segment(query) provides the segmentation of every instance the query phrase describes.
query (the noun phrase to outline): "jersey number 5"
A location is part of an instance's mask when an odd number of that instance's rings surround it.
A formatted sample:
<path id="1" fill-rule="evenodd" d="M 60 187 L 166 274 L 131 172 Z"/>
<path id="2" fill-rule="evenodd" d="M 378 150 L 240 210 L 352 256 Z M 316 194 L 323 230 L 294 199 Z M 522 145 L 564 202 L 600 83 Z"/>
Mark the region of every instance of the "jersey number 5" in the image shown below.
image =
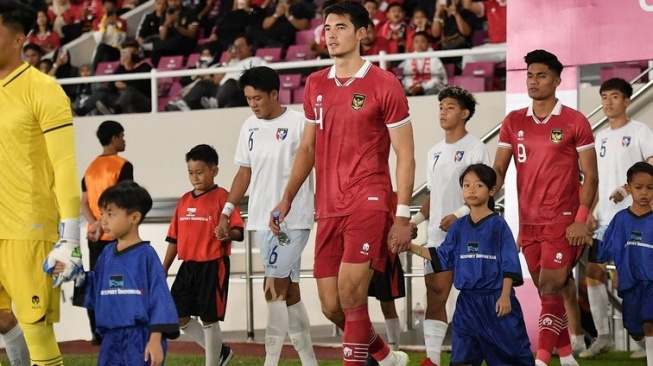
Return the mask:
<path id="1" fill-rule="evenodd" d="M 523 144 L 519 143 L 518 145 L 517 143 L 517 160 L 519 163 L 523 163 L 526 162 L 527 158 L 527 155 L 525 146 Z"/>
<path id="2" fill-rule="evenodd" d="M 599 152 L 600 157 L 605 157 L 606 153 L 606 140 L 603 140 L 601 144 L 600 150 L 600 154 Z"/>

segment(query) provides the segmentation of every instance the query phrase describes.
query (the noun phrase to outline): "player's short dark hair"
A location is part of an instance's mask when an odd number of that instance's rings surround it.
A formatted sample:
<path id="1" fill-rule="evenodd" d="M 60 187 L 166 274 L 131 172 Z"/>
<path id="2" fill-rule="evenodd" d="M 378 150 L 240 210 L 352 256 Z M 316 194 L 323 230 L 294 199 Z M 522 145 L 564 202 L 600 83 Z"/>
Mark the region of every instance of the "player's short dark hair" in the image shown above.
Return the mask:
<path id="1" fill-rule="evenodd" d="M 97 130 L 96 135 L 100 142 L 102 146 L 108 146 L 113 138 L 118 136 L 125 131 L 123 127 L 120 123 L 112 120 L 108 120 L 101 123 Z"/>
<path id="2" fill-rule="evenodd" d="M 153 202 L 151 197 L 147 190 L 136 183 L 132 181 L 122 181 L 115 185 L 108 188 L 100 195 L 99 202 L 99 207 L 105 209 L 111 204 L 113 204 L 120 209 L 124 209 L 130 214 L 136 212 L 138 212 L 142 215 L 139 223 L 142 222 L 146 215 L 152 208 Z"/>
<path id="3" fill-rule="evenodd" d="M 348 15 L 356 30 L 363 28 L 367 28 L 369 21 L 369 14 L 362 4 L 360 2 L 349 1 L 339 2 L 329 6 L 324 10 L 325 14 L 325 19 L 328 15 L 333 14 L 339 15 L 344 17 Z"/>
<path id="4" fill-rule="evenodd" d="M 653 177 L 653 165 L 650 164 L 642 161 L 643 162 L 638 162 L 636 163 L 627 170 L 627 183 L 628 183 L 632 182 L 634 175 L 638 173 L 643 173 L 648 174 Z"/>
<path id="5" fill-rule="evenodd" d="M 36 13 L 33 8 L 20 1 L 12 0 L 0 0 L 0 19 L 3 25 L 13 31 L 13 32 L 20 33 L 27 35 L 33 27 L 36 22 Z"/>
<path id="6" fill-rule="evenodd" d="M 536 63 L 545 65 L 559 77 L 562 72 L 564 67 L 560 61 L 558 60 L 557 56 L 545 50 L 537 49 L 526 54 L 524 60 L 528 67 L 532 64 Z"/>
<path id="7" fill-rule="evenodd" d="M 37 44 L 33 43 L 29 43 L 23 46 L 23 53 L 24 53 L 29 50 L 32 50 L 36 52 L 40 55 L 43 56 L 45 53 L 42 47 Z"/>
<path id="8" fill-rule="evenodd" d="M 457 86 L 449 86 L 440 91 L 438 95 L 438 99 L 441 103 L 441 101 L 446 98 L 451 98 L 457 101 L 461 108 L 469 110 L 469 114 L 465 122 L 469 121 L 472 117 L 474 115 L 477 102 L 475 98 L 472 93 L 465 89 Z"/>
<path id="9" fill-rule="evenodd" d="M 471 172 L 475 173 L 480 180 L 487 186 L 489 190 L 493 189 L 496 185 L 497 179 L 497 175 L 493 168 L 481 163 L 470 165 L 464 170 L 459 179 L 460 186 L 462 187 L 464 179 L 467 174 Z M 494 199 L 491 195 L 488 200 L 488 208 L 494 212 L 495 204 Z"/>
<path id="10" fill-rule="evenodd" d="M 186 154 L 185 159 L 187 163 L 191 160 L 198 161 L 202 161 L 210 166 L 217 166 L 219 162 L 218 152 L 212 146 L 205 144 L 201 144 L 194 147 Z"/>
<path id="11" fill-rule="evenodd" d="M 600 87 L 599 93 L 601 94 L 606 91 L 616 90 L 622 93 L 625 98 L 630 98 L 633 92 L 633 88 L 629 82 L 621 78 L 611 78 L 602 83 Z"/>
<path id="12" fill-rule="evenodd" d="M 266 66 L 259 66 L 246 69 L 239 78 L 239 85 L 242 91 L 247 85 L 255 89 L 268 93 L 275 91 L 279 91 L 280 87 L 280 83 L 279 74 L 274 70 Z"/>
<path id="13" fill-rule="evenodd" d="M 413 34 L 413 41 L 416 37 L 420 36 L 424 37 L 427 41 L 427 42 L 432 43 L 432 37 L 425 31 L 419 31 Z"/>

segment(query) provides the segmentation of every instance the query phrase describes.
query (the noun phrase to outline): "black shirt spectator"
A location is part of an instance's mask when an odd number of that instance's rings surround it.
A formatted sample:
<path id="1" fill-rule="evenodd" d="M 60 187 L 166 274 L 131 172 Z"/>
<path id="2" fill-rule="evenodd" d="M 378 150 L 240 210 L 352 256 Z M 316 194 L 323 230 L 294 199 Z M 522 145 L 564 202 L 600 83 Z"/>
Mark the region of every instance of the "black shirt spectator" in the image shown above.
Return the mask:
<path id="1" fill-rule="evenodd" d="M 154 41 L 159 39 L 159 26 L 165 21 L 165 13 L 167 9 L 167 4 L 166 0 L 155 0 L 155 11 L 148 14 L 144 15 L 140 23 L 136 32 L 136 39 L 140 46 L 146 51 L 152 51 Z"/>
<path id="2" fill-rule="evenodd" d="M 160 58 L 167 55 L 189 55 L 194 51 L 197 45 L 197 38 L 198 20 L 195 12 L 181 6 L 181 0 L 168 0 L 168 8 L 165 15 L 162 19 L 159 28 L 159 39 L 154 42 L 151 56 L 153 64 L 156 66 Z"/>
<path id="3" fill-rule="evenodd" d="M 257 47 L 287 47 L 295 43 L 295 35 L 298 30 L 304 30 L 309 28 L 311 19 L 313 15 L 303 4 L 291 2 L 287 3 L 281 2 L 276 5 L 270 12 L 263 22 L 263 31 L 254 35 L 255 42 Z"/>

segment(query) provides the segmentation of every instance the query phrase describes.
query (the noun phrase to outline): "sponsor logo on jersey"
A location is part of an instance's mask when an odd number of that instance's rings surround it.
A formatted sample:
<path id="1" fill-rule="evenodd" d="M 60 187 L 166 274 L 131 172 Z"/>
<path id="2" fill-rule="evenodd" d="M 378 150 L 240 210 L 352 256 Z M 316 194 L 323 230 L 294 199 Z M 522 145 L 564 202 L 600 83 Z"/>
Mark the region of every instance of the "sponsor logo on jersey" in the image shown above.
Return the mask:
<path id="1" fill-rule="evenodd" d="M 552 142 L 556 144 L 560 143 L 563 139 L 563 130 L 559 129 L 552 129 L 551 132 L 550 138 Z"/>
<path id="2" fill-rule="evenodd" d="M 518 131 L 517 138 L 519 140 L 523 140 L 524 138 L 524 134 L 523 130 L 519 130 L 521 131 Z"/>
<path id="3" fill-rule="evenodd" d="M 186 217 L 194 217 L 196 214 L 196 208 L 189 208 L 191 207 L 187 208 L 187 212 Z"/>
<path id="4" fill-rule="evenodd" d="M 541 321 L 544 326 L 551 326 L 553 324 L 553 320 L 549 317 L 546 317 Z"/>
<path id="5" fill-rule="evenodd" d="M 629 136 L 623 136 L 622 139 L 622 146 L 624 147 L 628 147 L 630 145 L 631 141 L 631 137 Z"/>
<path id="6" fill-rule="evenodd" d="M 560 263 L 562 262 L 563 254 L 559 252 L 557 253 L 556 253 L 554 261 L 556 263 Z"/>
<path id="7" fill-rule="evenodd" d="M 459 162 L 463 159 L 465 151 L 457 151 L 454 157 L 454 162 Z"/>
<path id="8" fill-rule="evenodd" d="M 364 243 L 362 246 L 360 253 L 364 255 L 368 255 L 370 247 L 369 243 Z"/>
<path id="9" fill-rule="evenodd" d="M 359 110 L 363 107 L 365 100 L 366 96 L 362 94 L 355 93 L 352 99 L 351 104 L 352 108 L 355 110 Z"/>
<path id="10" fill-rule="evenodd" d="M 322 102 L 323 98 L 322 95 L 318 95 L 316 98 L 316 105 L 317 103 L 319 107 L 320 106 Z"/>
<path id="11" fill-rule="evenodd" d="M 636 242 L 640 242 L 643 241 L 643 234 L 642 232 L 632 231 L 630 237 L 630 241 Z"/>
<path id="12" fill-rule="evenodd" d="M 468 242 L 467 247 L 467 251 L 470 253 L 478 253 L 479 249 L 479 243 L 477 242 Z"/>
<path id="13" fill-rule="evenodd" d="M 343 355 L 347 357 L 351 357 L 353 354 L 353 350 L 351 348 L 347 347 L 346 346 L 343 350 Z"/>
<path id="14" fill-rule="evenodd" d="M 276 134 L 276 139 L 279 141 L 281 141 L 285 140 L 288 135 L 288 129 L 286 128 L 278 128 Z"/>
<path id="15" fill-rule="evenodd" d="M 109 288 L 113 289 L 118 288 L 123 288 L 124 286 L 124 280 L 123 275 L 110 275 L 109 278 Z"/>
<path id="16" fill-rule="evenodd" d="M 37 310 L 37 309 L 41 309 L 40 300 L 39 296 L 35 295 L 31 298 L 32 305 L 32 309 Z"/>

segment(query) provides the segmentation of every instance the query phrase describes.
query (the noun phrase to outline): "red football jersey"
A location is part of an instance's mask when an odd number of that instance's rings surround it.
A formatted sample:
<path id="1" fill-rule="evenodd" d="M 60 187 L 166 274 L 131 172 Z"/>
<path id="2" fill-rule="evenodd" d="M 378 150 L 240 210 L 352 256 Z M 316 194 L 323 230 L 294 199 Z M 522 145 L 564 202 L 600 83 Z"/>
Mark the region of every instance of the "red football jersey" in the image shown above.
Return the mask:
<path id="1" fill-rule="evenodd" d="M 505 1 L 493 0 L 495 1 L 489 1 L 483 2 L 485 9 L 485 13 L 488 23 L 488 34 L 490 43 L 505 43 L 507 38 L 507 6 Z"/>
<path id="2" fill-rule="evenodd" d="M 512 150 L 517 173 L 517 188 L 519 200 L 519 212 L 520 224 L 533 225 L 543 225 L 555 222 L 572 222 L 580 204 L 578 191 L 579 171 L 578 152 L 594 148 L 594 138 L 589 121 L 578 111 L 564 106 L 558 101 L 551 115 L 541 121 L 534 116 L 531 107 L 511 112 L 505 119 L 500 131 L 499 148 L 507 148 Z"/>
<path id="3" fill-rule="evenodd" d="M 225 189 L 216 186 L 197 196 L 191 191 L 180 198 L 170 225 L 166 241 L 177 245 L 179 260 L 201 262 L 213 260 L 225 256 L 229 256 L 231 252 L 231 242 L 222 242 L 215 237 L 214 230 L 218 225 L 221 213 L 229 194 Z M 230 216 L 230 228 L 244 228 L 244 224 L 237 206 Z"/>
<path id="4" fill-rule="evenodd" d="M 304 99 L 304 111 L 308 123 L 317 125 L 315 153 L 316 185 L 316 212 L 318 218 L 344 216 L 352 214 L 358 210 L 390 211 L 392 188 L 388 162 L 390 147 L 389 129 L 400 127 L 410 122 L 407 99 L 401 85 L 394 75 L 366 61 L 356 75 L 348 80 L 340 80 L 335 77 L 335 66 L 311 74 L 306 81 Z"/>

